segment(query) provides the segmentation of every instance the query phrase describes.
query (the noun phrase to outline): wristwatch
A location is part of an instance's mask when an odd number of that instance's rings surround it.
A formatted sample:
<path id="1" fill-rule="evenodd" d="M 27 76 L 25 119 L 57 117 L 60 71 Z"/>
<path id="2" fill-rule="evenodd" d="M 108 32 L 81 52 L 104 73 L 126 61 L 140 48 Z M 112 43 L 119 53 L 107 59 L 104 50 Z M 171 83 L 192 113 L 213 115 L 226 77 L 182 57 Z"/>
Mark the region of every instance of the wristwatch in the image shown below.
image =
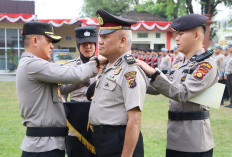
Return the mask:
<path id="1" fill-rule="evenodd" d="M 151 79 L 154 80 L 155 80 L 155 79 L 159 74 L 160 76 L 161 71 L 157 68 L 154 69 L 156 70 L 154 74 L 151 75 Z"/>
<path id="2" fill-rule="evenodd" d="M 101 66 L 100 65 L 99 59 L 95 56 L 92 57 L 88 60 L 91 61 L 95 60 L 97 64 L 97 67 Z"/>

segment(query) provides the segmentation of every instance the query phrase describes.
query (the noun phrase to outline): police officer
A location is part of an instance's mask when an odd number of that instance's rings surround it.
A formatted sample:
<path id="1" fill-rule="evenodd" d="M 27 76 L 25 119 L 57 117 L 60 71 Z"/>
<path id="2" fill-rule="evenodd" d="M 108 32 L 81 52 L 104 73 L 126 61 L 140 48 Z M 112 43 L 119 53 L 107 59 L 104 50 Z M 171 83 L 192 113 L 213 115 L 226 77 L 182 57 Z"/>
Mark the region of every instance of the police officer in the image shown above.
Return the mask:
<path id="1" fill-rule="evenodd" d="M 171 26 L 177 33 L 176 39 L 178 50 L 184 54 L 185 58 L 175 66 L 173 68 L 170 74 L 169 81 L 159 69 L 154 69 L 142 62 L 138 61 L 137 62 L 147 74 L 151 75 L 150 85 L 154 88 L 148 92 L 155 94 L 162 94 L 170 98 L 170 105 L 167 136 L 167 144 L 166 157 L 212 157 L 214 144 L 212 134 L 210 129 L 209 112 L 209 108 L 189 101 L 188 100 L 200 93 L 218 81 L 217 63 L 209 57 L 211 54 L 207 52 L 205 54 L 203 47 L 203 43 L 205 30 L 204 23 L 209 19 L 205 16 L 197 14 L 188 14 L 190 15 L 185 15 L 173 21 Z"/>
<path id="2" fill-rule="evenodd" d="M 159 69 L 165 74 L 169 73 L 171 68 L 171 59 L 168 54 L 168 49 L 164 48 L 161 49 L 161 50 L 163 54 L 162 59 L 161 57 L 161 61 L 159 65 Z"/>
<path id="3" fill-rule="evenodd" d="M 16 75 L 16 84 L 20 107 L 20 112 L 23 119 L 23 125 L 27 127 L 27 131 L 22 143 L 21 148 L 23 150 L 22 157 L 40 156 L 43 157 L 65 157 L 65 136 L 67 135 L 68 131 L 64 109 L 60 95 L 60 92 L 58 87 L 58 83 L 77 83 L 94 76 L 98 73 L 97 68 L 99 65 L 99 60 L 96 60 L 77 67 L 70 67 L 57 65 L 48 61 L 51 57 L 52 48 L 54 48 L 53 43 L 58 43 L 61 39 L 61 37 L 54 34 L 52 26 L 49 24 L 41 22 L 30 22 L 24 24 L 22 32 L 25 50 L 20 60 Z"/>
<path id="4" fill-rule="evenodd" d="M 102 157 L 143 157 L 144 155 L 142 135 L 140 131 L 141 114 L 143 107 L 147 85 L 146 84 L 146 74 L 135 64 L 135 60 L 131 54 L 132 33 L 130 29 L 132 24 L 136 24 L 136 21 L 134 21 L 115 16 L 103 10 L 97 10 L 98 21 L 101 26 L 99 33 L 100 37 L 99 40 L 99 53 L 108 59 L 108 64 L 103 69 L 97 81 L 94 96 L 91 105 L 89 115 L 89 121 L 93 128 L 93 140 L 97 156 Z"/>
<path id="5" fill-rule="evenodd" d="M 226 107 L 232 108 L 232 43 L 230 40 L 228 43 L 228 49 L 230 58 L 226 64 L 225 69 L 225 80 L 228 82 L 226 82 L 227 84 L 228 92 L 230 99 L 229 97 L 230 101 L 230 104 L 225 106 Z"/>
<path id="6" fill-rule="evenodd" d="M 75 29 L 76 40 L 78 49 L 79 49 L 80 55 L 78 58 L 71 61 L 64 65 L 67 66 L 79 66 L 79 65 L 87 63 L 91 57 L 95 55 L 96 46 L 97 42 L 97 27 L 95 26 L 86 26 L 84 27 L 79 27 Z M 81 114 L 80 111 L 79 107 L 83 105 L 88 104 L 87 102 L 89 101 L 86 96 L 86 94 L 89 84 L 95 82 L 96 78 L 94 76 L 93 78 L 86 80 L 82 83 L 72 84 L 63 84 L 60 89 L 62 95 L 63 93 L 66 99 L 68 95 L 70 92 L 70 96 L 71 102 L 75 102 L 79 104 L 77 104 L 71 103 L 66 106 L 68 109 L 70 105 L 75 105 L 76 108 L 72 107 L 72 111 L 69 111 L 68 114 Z M 88 150 L 86 146 L 80 141 L 79 142 L 79 138 L 74 135 L 74 132 L 69 131 L 67 138 L 66 145 L 67 143 L 67 151 L 68 157 L 86 157 L 90 156 L 90 150 Z M 85 132 L 80 136 L 85 136 L 86 133 L 87 123 L 85 127 L 85 130 L 80 130 L 80 125 L 84 125 L 86 124 L 83 124 L 84 117 L 88 117 L 83 115 L 82 117 L 80 116 L 81 119 L 73 119 L 72 122 L 78 123 L 79 127 L 77 131 L 82 132 L 80 131 Z M 82 113 L 84 108 L 82 106 Z M 74 126 L 76 125 L 74 124 L 70 124 Z M 76 117 L 72 116 L 73 118 Z M 88 109 L 87 106 L 86 109 Z"/>
<path id="7" fill-rule="evenodd" d="M 172 67 L 173 66 L 179 62 L 183 60 L 182 59 L 184 58 L 184 56 L 180 51 L 179 53 L 177 45 L 175 45 L 173 50 L 174 54 L 174 58 L 172 63 Z"/>
<path id="8" fill-rule="evenodd" d="M 224 84 L 225 84 L 224 75 L 224 67 L 225 69 L 224 65 L 223 60 L 224 62 L 224 56 L 222 52 L 222 46 L 218 44 L 216 44 L 215 47 L 215 52 L 212 57 L 213 58 L 216 60 L 219 73 L 219 81 L 217 82 Z M 225 94 L 223 92 L 223 97 L 221 103 L 221 105 L 224 105 Z"/>

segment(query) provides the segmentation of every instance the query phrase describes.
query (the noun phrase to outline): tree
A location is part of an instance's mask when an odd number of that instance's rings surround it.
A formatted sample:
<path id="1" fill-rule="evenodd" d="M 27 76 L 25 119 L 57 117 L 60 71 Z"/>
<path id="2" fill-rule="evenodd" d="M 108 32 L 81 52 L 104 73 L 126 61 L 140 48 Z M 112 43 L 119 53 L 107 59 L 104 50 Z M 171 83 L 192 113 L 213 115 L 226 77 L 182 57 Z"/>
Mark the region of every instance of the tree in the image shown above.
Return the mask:
<path id="1" fill-rule="evenodd" d="M 201 14 L 209 14 L 213 17 L 214 16 L 218 13 L 216 9 L 216 7 L 220 4 L 224 4 L 226 6 L 230 7 L 232 4 L 232 0 L 197 0 L 201 5 Z M 186 0 L 187 8 L 189 13 L 194 13 L 193 10 L 193 5 L 192 0 Z"/>
<path id="2" fill-rule="evenodd" d="M 96 12 L 98 9 L 102 9 L 112 14 L 116 15 L 120 15 L 124 13 L 129 11 L 130 9 L 134 7 L 134 5 L 139 3 L 139 0 L 84 0 L 82 10 L 82 17 L 96 17 Z"/>
<path id="3" fill-rule="evenodd" d="M 155 2 L 152 0 L 148 0 L 144 2 L 146 3 L 140 4 L 138 4 L 135 6 L 135 10 L 139 12 L 142 11 L 146 11 L 158 16 L 163 17 L 167 19 L 172 20 L 187 13 L 186 7 L 185 4 L 185 0 L 158 0 Z"/>

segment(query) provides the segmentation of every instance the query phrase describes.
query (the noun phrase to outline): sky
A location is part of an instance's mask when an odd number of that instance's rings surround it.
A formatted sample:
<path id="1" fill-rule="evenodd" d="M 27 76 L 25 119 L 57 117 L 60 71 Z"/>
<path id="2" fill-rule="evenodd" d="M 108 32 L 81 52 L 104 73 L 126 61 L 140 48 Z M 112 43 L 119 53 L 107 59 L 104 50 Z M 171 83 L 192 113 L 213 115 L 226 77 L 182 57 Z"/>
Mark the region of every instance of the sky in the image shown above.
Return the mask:
<path id="1" fill-rule="evenodd" d="M 34 0 L 35 2 L 35 14 L 36 14 L 38 19 L 69 19 L 81 17 L 80 16 L 79 12 L 80 14 L 81 7 L 83 3 L 83 0 Z"/>
<path id="2" fill-rule="evenodd" d="M 79 18 L 80 16 L 81 11 L 81 7 L 83 4 L 83 0 L 34 0 L 35 2 L 35 14 L 36 14 L 38 19 L 66 19 Z M 219 5 L 217 8 L 219 11 L 218 15 L 213 19 L 217 21 L 219 20 L 222 21 L 229 19 L 229 14 L 230 16 L 231 12 L 229 8 L 222 6 L 224 5 Z M 200 7 L 200 5 L 194 4 L 195 5 L 194 10 L 194 12 L 199 13 L 201 12 Z"/>

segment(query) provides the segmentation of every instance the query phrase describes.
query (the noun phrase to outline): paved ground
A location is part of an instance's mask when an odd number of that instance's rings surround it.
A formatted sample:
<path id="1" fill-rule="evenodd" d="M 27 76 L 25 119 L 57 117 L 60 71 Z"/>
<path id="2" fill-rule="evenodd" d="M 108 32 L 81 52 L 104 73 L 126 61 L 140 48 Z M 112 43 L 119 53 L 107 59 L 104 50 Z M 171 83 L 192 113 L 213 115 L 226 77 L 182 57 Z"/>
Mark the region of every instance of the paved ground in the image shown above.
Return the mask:
<path id="1" fill-rule="evenodd" d="M 15 81 L 16 80 L 16 76 L 11 74 L 0 74 L 0 81 Z"/>

